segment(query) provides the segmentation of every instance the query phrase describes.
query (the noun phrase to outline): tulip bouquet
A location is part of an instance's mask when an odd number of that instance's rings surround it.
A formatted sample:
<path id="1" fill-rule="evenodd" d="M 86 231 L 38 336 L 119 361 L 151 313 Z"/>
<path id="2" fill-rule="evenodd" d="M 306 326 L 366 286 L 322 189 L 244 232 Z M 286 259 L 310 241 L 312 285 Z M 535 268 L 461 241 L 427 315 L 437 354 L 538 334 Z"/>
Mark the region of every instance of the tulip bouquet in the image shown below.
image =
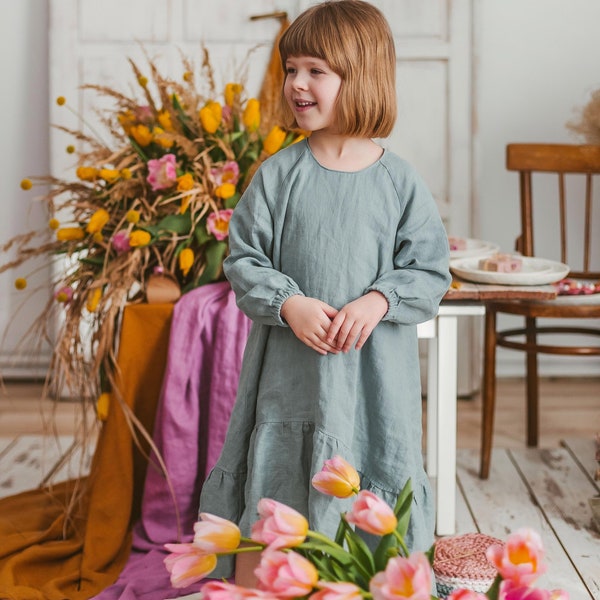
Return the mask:
<path id="1" fill-rule="evenodd" d="M 273 123 L 261 123 L 260 101 L 247 97 L 242 83 L 227 83 L 221 97 L 215 88 L 214 75 L 206 49 L 199 73 L 189 60 L 183 59 L 183 77 L 177 80 L 163 76 L 149 58 L 148 77 L 130 60 L 137 84 L 137 97 L 128 97 L 111 88 L 94 85 L 83 86 L 108 98 L 116 107 L 99 114 L 112 139 L 110 144 L 79 116 L 88 129 L 78 131 L 58 127 L 73 137 L 75 142 L 65 148 L 68 154 L 78 153 L 74 180 L 45 177 L 22 180 L 21 187 L 27 191 L 35 185 L 50 186 L 50 191 L 42 199 L 48 209 L 48 229 L 16 236 L 0 249 L 16 253 L 16 258 L 0 267 L 0 273 L 41 255 L 58 260 L 53 293 L 33 333 L 46 340 L 48 323 L 61 322 L 50 372 L 61 381 L 58 389 L 71 388 L 77 395 L 98 398 L 97 372 L 111 370 L 116 316 L 126 303 L 143 301 L 153 283 L 169 287 L 171 300 L 190 289 L 222 278 L 222 262 L 227 252 L 228 225 L 232 211 L 260 162 L 299 137 Z M 27 288 L 27 276 L 16 278 L 16 289 Z M 58 97 L 57 104 L 70 108 L 65 97 Z"/>
<path id="2" fill-rule="evenodd" d="M 356 495 L 352 509 L 341 516 L 339 526 L 334 539 L 309 529 L 307 520 L 294 509 L 270 499 L 262 499 L 258 505 L 259 520 L 253 526 L 250 538 L 244 538 L 235 524 L 214 515 L 202 513 L 194 528 L 194 542 L 179 544 L 165 544 L 170 553 L 164 560 L 174 588 L 184 588 L 208 576 L 216 567 L 218 556 L 238 554 L 244 552 L 261 552 L 261 561 L 255 572 L 258 582 L 257 589 L 244 588 L 226 581 L 210 580 L 201 587 L 202 600 L 267 600 L 301 598 L 316 600 L 360 600 L 367 597 L 376 600 L 430 600 L 431 596 L 434 547 L 427 552 L 409 552 L 404 540 L 408 527 L 412 497 L 410 479 L 401 492 L 393 509 L 371 492 L 359 489 L 359 474 L 341 456 L 326 461 L 322 470 L 313 477 L 312 484 L 319 492 L 342 498 Z M 532 587 L 532 583 L 545 570 L 541 540 L 534 531 L 523 529 L 510 536 L 505 545 L 491 546 L 486 555 L 497 570 L 497 577 L 486 594 L 465 589 L 455 589 L 448 597 L 453 600 L 568 600 L 568 595 L 562 590 L 549 591 Z M 380 540 L 374 552 L 369 549 L 356 529 L 379 536 Z"/>

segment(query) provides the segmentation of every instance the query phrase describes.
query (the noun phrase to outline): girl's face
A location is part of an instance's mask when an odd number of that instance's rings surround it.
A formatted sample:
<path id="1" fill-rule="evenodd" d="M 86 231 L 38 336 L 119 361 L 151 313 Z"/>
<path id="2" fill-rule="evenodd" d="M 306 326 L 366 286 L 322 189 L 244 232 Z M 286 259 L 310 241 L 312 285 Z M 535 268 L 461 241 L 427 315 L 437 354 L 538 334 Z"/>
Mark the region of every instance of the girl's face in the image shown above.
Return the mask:
<path id="1" fill-rule="evenodd" d="M 324 60 L 306 56 L 289 57 L 286 62 L 286 77 L 284 85 L 284 95 L 297 121 L 299 128 L 309 131 L 321 131 L 334 132 L 335 114 L 335 104 L 341 85 L 341 77 L 333 71 Z"/>

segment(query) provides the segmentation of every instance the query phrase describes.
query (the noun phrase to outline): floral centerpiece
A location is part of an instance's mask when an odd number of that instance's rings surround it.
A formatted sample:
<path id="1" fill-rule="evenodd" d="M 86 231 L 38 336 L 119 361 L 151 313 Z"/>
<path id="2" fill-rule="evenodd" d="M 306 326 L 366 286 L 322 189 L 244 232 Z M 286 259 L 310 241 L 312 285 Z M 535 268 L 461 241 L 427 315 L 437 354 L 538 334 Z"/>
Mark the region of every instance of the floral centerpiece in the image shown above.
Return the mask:
<path id="1" fill-rule="evenodd" d="M 43 338 L 49 335 L 46 328 L 57 319 L 62 323 L 54 348 L 50 372 L 60 390 L 66 387 L 79 395 L 98 398 L 98 372 L 103 371 L 109 378 L 114 366 L 114 339 L 117 316 L 126 303 L 143 301 L 156 281 L 170 282 L 172 297 L 222 277 L 222 262 L 227 253 L 228 223 L 234 207 L 261 161 L 298 138 L 299 134 L 282 130 L 277 124 L 261 123 L 260 101 L 247 97 L 243 84 L 228 83 L 222 93 L 217 93 L 208 53 L 205 49 L 199 77 L 190 61 L 183 58 L 183 80 L 167 79 L 148 59 L 148 76 L 131 60 L 139 95 L 134 99 L 106 86 L 84 85 L 113 101 L 116 108 L 101 114 L 101 121 L 111 134 L 111 144 L 102 141 L 102 136 L 58 127 L 75 138 L 65 151 L 74 154 L 79 146 L 75 181 L 46 176 L 22 180 L 21 187 L 27 191 L 35 185 L 50 186 L 50 190 L 42 199 L 48 210 L 48 230 L 18 235 L 3 246 L 2 251 L 16 250 L 16 258 L 0 267 L 0 272 L 20 266 L 30 259 L 43 255 L 60 260 L 52 296 L 38 322 Z M 19 276 L 14 283 L 18 290 L 27 287 L 27 277 Z M 57 104 L 70 108 L 66 98 L 58 97 Z"/>
<path id="2" fill-rule="evenodd" d="M 194 528 L 195 535 L 192 543 L 165 544 L 170 554 L 164 559 L 173 587 L 184 588 L 208 576 L 216 566 L 219 556 L 250 552 L 261 552 L 260 564 L 255 572 L 258 583 L 257 589 L 247 589 L 225 581 L 212 580 L 202 585 L 201 594 L 202 600 L 243 600 L 307 598 L 314 600 L 360 600 L 367 597 L 376 600 L 427 600 L 431 599 L 434 547 L 427 552 L 409 552 L 404 540 L 408 528 L 412 498 L 410 479 L 401 492 L 393 509 L 370 491 L 359 489 L 359 476 L 356 470 L 339 455 L 325 462 L 322 470 L 313 477 L 312 484 L 319 492 L 342 498 L 357 495 L 351 510 L 341 516 L 334 540 L 309 528 L 306 518 L 290 507 L 270 499 L 262 499 L 258 505 L 259 520 L 253 526 L 250 538 L 243 538 L 236 524 L 214 515 L 202 513 Z M 486 594 L 466 589 L 454 589 L 448 597 L 453 600 L 568 600 L 568 594 L 562 590 L 550 591 L 533 587 L 533 583 L 545 570 L 543 546 L 537 533 L 527 528 L 513 533 L 504 545 L 491 545 L 487 551 L 487 557 L 497 570 L 497 575 Z M 381 538 L 373 553 L 353 527 Z"/>

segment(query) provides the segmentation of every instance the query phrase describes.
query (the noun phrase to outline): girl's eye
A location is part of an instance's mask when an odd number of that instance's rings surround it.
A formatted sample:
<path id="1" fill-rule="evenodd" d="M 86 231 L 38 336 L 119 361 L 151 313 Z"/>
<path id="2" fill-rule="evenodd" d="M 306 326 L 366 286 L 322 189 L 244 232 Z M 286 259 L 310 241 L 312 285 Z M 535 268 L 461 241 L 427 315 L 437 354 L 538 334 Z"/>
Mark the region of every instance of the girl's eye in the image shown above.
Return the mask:
<path id="1" fill-rule="evenodd" d="M 295 69 L 291 67 L 287 67 L 286 69 L 286 73 L 289 74 L 293 74 L 295 71 Z"/>
<path id="2" fill-rule="evenodd" d="M 317 74 L 321 74 L 324 72 L 319 69 L 313 68 L 315 69 L 311 69 L 311 73 L 316 75 Z"/>

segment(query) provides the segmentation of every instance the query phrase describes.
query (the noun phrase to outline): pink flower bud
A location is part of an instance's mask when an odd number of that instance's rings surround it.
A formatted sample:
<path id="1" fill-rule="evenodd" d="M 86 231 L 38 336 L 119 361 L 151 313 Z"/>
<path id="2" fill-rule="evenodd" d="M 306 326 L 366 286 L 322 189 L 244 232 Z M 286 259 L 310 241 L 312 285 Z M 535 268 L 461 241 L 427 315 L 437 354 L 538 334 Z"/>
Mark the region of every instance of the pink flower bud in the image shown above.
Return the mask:
<path id="1" fill-rule="evenodd" d="M 452 592 L 447 598 L 447 600 L 487 600 L 487 596 L 482 593 L 470 590 L 464 589 L 457 589 Z"/>
<path id="2" fill-rule="evenodd" d="M 236 549 L 239 546 L 241 535 L 239 528 L 233 523 L 227 520 L 208 513 L 200 513 L 201 520 L 195 523 L 194 528 L 195 534 L 193 544 L 196 548 L 206 553 L 226 553 Z"/>
<path id="3" fill-rule="evenodd" d="M 357 493 L 360 486 L 360 478 L 356 470 L 349 463 L 339 456 L 334 456 L 333 458 L 325 461 L 323 469 L 312 478 L 312 485 L 319 491 L 325 494 L 341 498 L 346 498 Z"/>
<path id="4" fill-rule="evenodd" d="M 287 548 L 297 546 L 305 540 L 308 530 L 308 521 L 304 516 L 290 507 L 271 499 L 263 498 L 258 502 L 257 509 L 261 519 L 252 526 L 252 539 L 268 545 L 273 549 Z"/>
<path id="5" fill-rule="evenodd" d="M 394 531 L 397 525 L 397 519 L 391 507 L 383 500 L 371 492 L 363 489 L 358 495 L 350 512 L 346 514 L 346 519 L 348 523 L 352 523 L 364 531 L 377 535 L 385 535 Z"/>
<path id="6" fill-rule="evenodd" d="M 271 592 L 280 598 L 293 598 L 305 596 L 316 586 L 318 579 L 318 573 L 316 568 L 309 560 L 294 552 L 284 552 L 273 550 L 267 550 L 263 553 L 259 567 L 255 571 L 259 584 L 259 589 Z"/>
<path id="7" fill-rule="evenodd" d="M 430 600 L 431 588 L 431 568 L 426 556 L 420 552 L 416 552 L 407 558 L 398 556 L 390 559 L 387 564 L 385 571 L 377 573 L 371 580 L 369 588 L 374 600 Z"/>
<path id="8" fill-rule="evenodd" d="M 319 592 L 315 593 L 310 596 L 311 600 L 362 600 L 363 597 L 359 588 L 355 584 L 347 582 L 321 582 L 316 585 L 320 590 Z"/>
<path id="9" fill-rule="evenodd" d="M 171 552 L 163 561 L 170 575 L 171 585 L 176 588 L 184 588 L 204 578 L 216 568 L 217 560 L 216 555 L 204 553 L 195 548 L 193 544 L 189 543 L 183 544 L 165 544 L 165 548 Z"/>
<path id="10" fill-rule="evenodd" d="M 516 586 L 529 586 L 542 574 L 546 571 L 546 566 L 543 562 L 544 551 L 540 536 L 533 530 L 525 528 L 517 531 L 508 537 L 504 546 L 496 545 L 489 547 L 486 553 L 487 558 L 496 568 L 503 579 L 510 582 Z"/>

